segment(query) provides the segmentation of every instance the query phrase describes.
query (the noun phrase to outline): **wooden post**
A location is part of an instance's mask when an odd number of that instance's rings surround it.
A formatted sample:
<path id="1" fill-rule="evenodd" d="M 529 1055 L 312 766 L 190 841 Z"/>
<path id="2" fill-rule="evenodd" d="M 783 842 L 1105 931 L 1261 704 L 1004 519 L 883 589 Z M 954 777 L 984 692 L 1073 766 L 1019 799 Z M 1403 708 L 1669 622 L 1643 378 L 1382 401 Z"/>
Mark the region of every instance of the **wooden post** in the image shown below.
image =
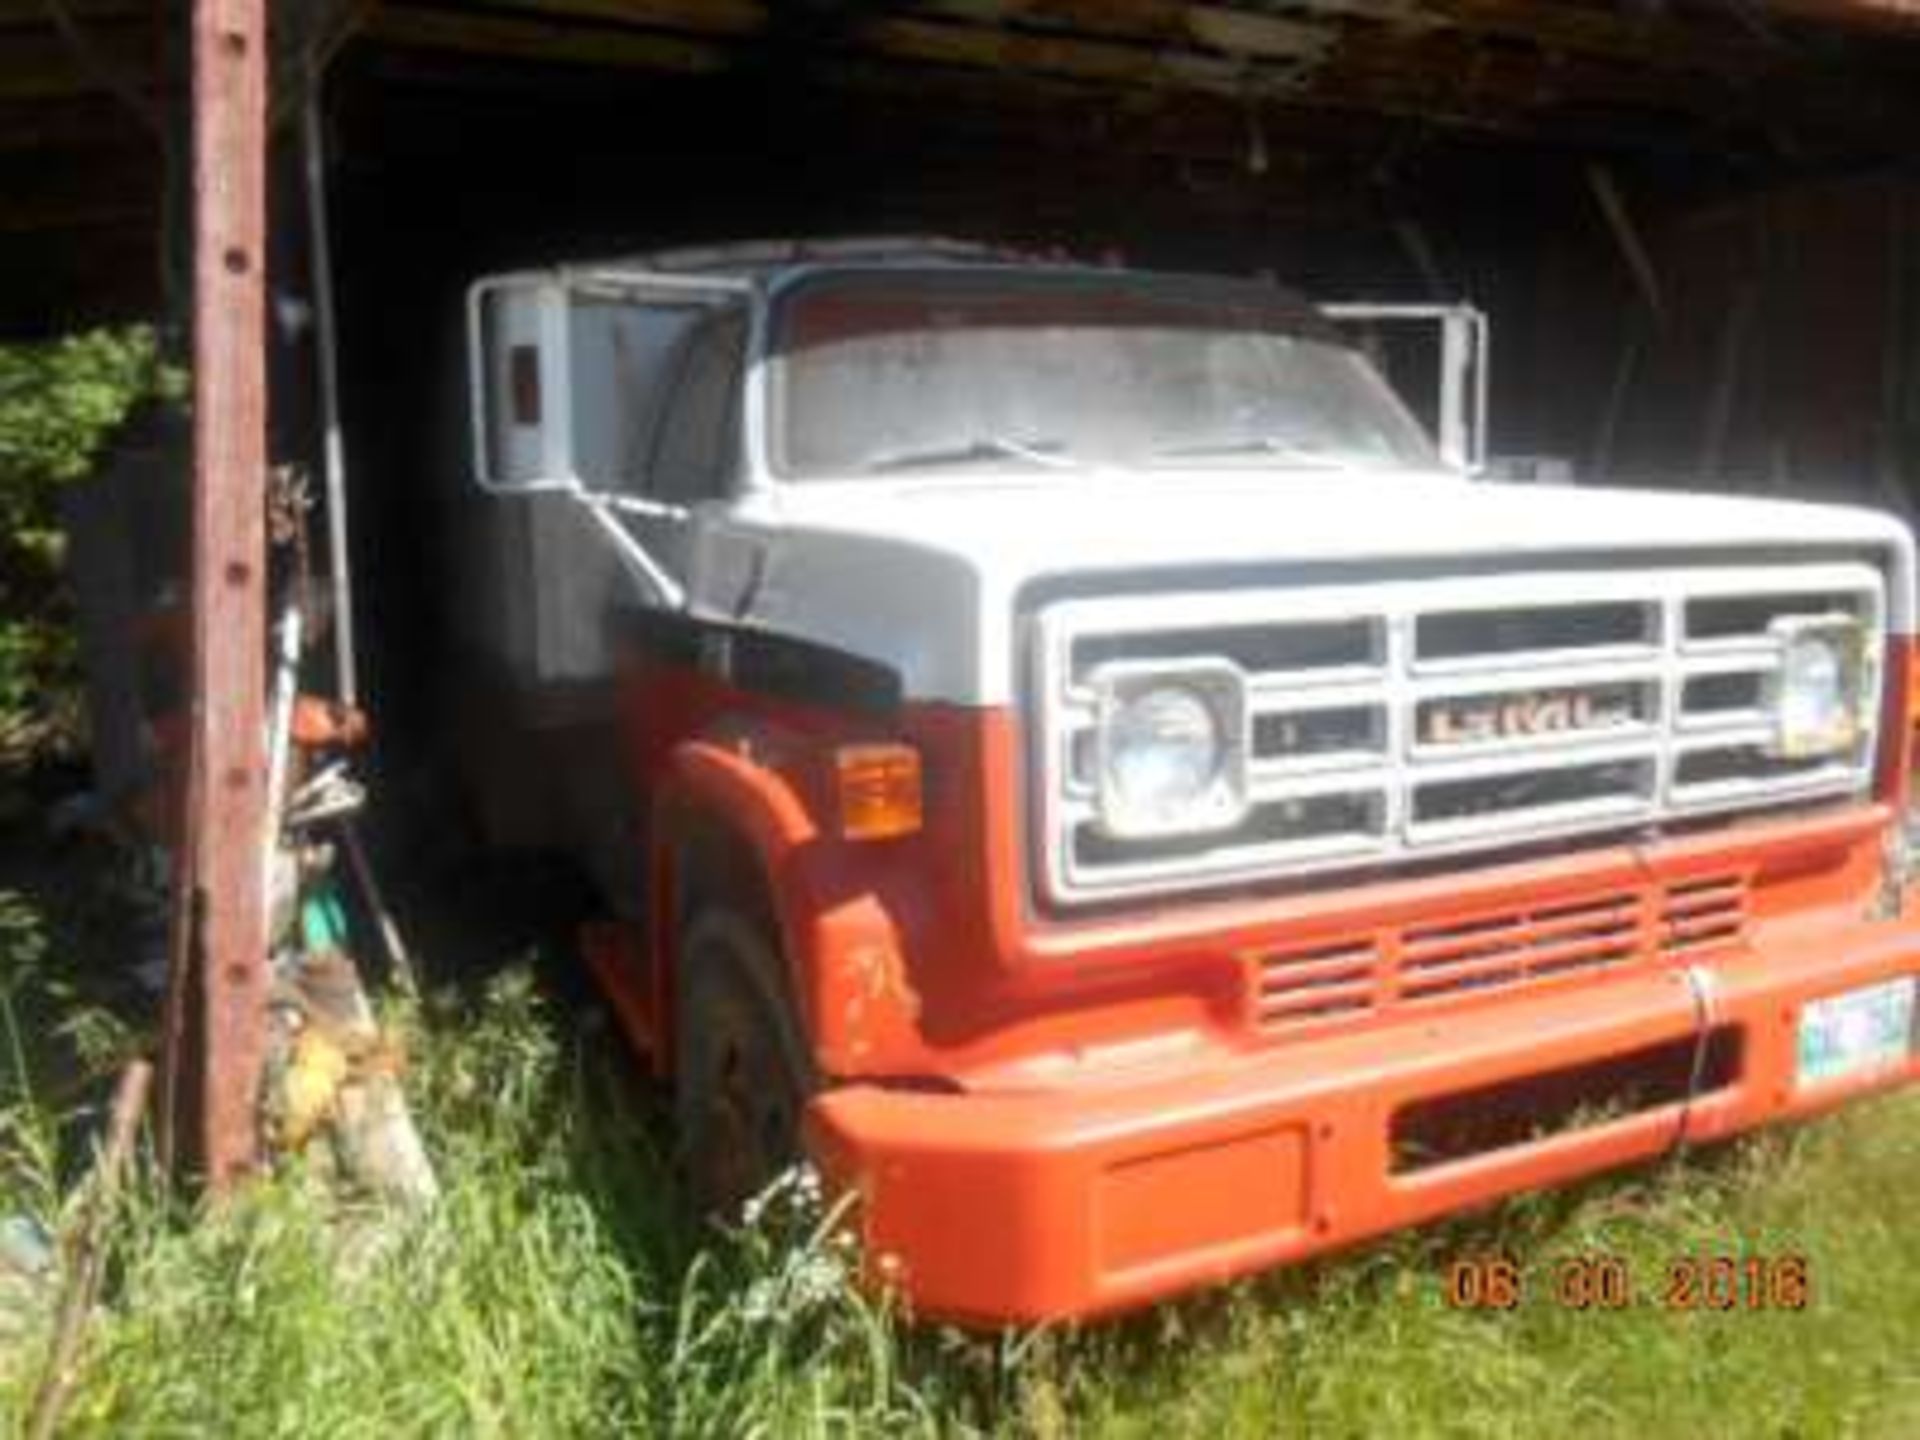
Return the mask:
<path id="1" fill-rule="evenodd" d="M 192 20 L 194 240 L 194 458 L 190 600 L 192 605 L 191 738 L 181 862 L 174 898 L 186 943 L 170 998 L 167 1095 L 173 1102 L 181 1158 L 197 1165 L 216 1193 L 247 1175 L 257 1161 L 260 1087 L 267 1035 L 265 714 L 265 228 L 266 104 L 269 56 L 264 0 L 194 0 Z"/>

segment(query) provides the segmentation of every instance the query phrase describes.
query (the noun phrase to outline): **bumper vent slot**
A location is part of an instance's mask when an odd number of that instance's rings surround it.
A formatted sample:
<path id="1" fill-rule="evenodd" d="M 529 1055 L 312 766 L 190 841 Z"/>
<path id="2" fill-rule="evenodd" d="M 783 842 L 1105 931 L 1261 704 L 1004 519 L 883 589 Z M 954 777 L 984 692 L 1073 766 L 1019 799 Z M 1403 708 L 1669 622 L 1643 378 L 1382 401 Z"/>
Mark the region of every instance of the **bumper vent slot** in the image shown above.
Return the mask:
<path id="1" fill-rule="evenodd" d="M 1401 948 L 1401 995 L 1413 1001 L 1470 990 L 1507 987 L 1566 971 L 1599 968 L 1631 960 L 1639 950 L 1640 919 L 1638 898 L 1626 893 L 1597 901 L 1499 916 L 1464 924 L 1418 927 L 1404 931 Z"/>
<path id="2" fill-rule="evenodd" d="M 1256 1028 L 1268 1034 L 1287 1034 L 1417 1006 L 1521 989 L 1565 978 L 1666 962 L 1746 941 L 1749 922 L 1749 879 L 1743 872 L 1617 890 L 1529 908 L 1489 912 L 1440 924 L 1418 924 L 1319 939 L 1262 955 L 1254 966 L 1252 1007 Z"/>
<path id="3" fill-rule="evenodd" d="M 1748 928 L 1748 885 L 1742 875 L 1682 882 L 1666 888 L 1660 918 L 1660 942 L 1663 953 L 1671 955 L 1685 954 L 1745 942 Z"/>
<path id="4" fill-rule="evenodd" d="M 1262 1025 L 1268 1028 L 1296 1028 L 1335 1019 L 1358 1017 L 1374 1010 L 1378 996 L 1379 951 L 1370 939 L 1363 938 L 1281 952 L 1269 957 L 1260 970 L 1256 1007 Z"/>

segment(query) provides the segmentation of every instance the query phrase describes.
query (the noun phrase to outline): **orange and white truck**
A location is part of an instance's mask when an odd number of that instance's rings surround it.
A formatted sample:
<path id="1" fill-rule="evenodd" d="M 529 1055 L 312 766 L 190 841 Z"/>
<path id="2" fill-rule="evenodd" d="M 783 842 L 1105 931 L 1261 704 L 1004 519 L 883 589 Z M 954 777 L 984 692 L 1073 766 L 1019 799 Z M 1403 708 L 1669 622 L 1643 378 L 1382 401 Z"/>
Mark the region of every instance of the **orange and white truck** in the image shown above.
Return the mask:
<path id="1" fill-rule="evenodd" d="M 918 1313 L 980 1323 L 1105 1315 L 1527 1190 L 1823 1109 L 1912 1079 L 1920 938 L 1908 900 L 1914 548 L 1902 523 L 1859 509 L 1661 490 L 1498 484 L 1475 475 L 1477 387 L 1449 351 L 1438 445 L 1327 311 L 1265 282 L 1038 263 L 928 243 L 748 246 L 488 277 L 469 292 L 471 450 L 448 493 L 461 664 L 490 698 L 461 712 L 483 811 L 503 840 L 565 846 L 595 875 L 610 919 L 590 930 L 589 959 L 631 1041 L 673 1086 L 690 1181 L 708 1203 L 731 1204 L 802 1155 L 856 1199 L 853 1224 Z"/>

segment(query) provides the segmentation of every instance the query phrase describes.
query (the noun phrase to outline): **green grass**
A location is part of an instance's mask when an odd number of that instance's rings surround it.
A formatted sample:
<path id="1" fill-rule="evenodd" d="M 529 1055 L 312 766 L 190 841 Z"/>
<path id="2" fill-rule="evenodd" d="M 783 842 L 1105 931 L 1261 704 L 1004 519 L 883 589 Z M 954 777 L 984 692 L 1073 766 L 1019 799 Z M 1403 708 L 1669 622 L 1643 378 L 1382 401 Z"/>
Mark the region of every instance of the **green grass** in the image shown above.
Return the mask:
<path id="1" fill-rule="evenodd" d="M 420 1059 L 411 1081 L 446 1182 L 443 1203 L 418 1218 L 342 1205 L 309 1175 L 284 1173 L 218 1214 L 186 1215 L 147 1176 L 124 1217 L 112 1306 L 96 1321 L 67 1434 L 233 1436 L 551 1435 L 648 1432 L 701 1435 L 894 1428 L 926 1418 L 897 1370 L 898 1349 L 888 1316 L 849 1285 L 846 1250 L 796 1205 L 774 1205 L 756 1231 L 698 1254 L 671 1218 L 651 1125 L 608 1092 L 617 1081 L 563 1050 L 523 972 L 498 981 L 473 1013 L 439 1015 L 448 1037 L 414 1024 Z M 14 1204 L 44 1202 L 47 1144 L 13 1146 Z M 0 1381 L 0 1417 L 24 1405 L 28 1366 Z M 16 1136 L 47 1130 L 45 1119 L 19 1122 Z"/>
<path id="2" fill-rule="evenodd" d="M 1920 1271 L 1908 1254 L 1920 1234 L 1920 1103 L 1907 1096 L 1861 1107 L 1825 1123 L 1562 1193 L 1107 1327 L 983 1338 L 906 1326 L 848 1285 L 849 1259 L 805 1198 L 787 1194 L 752 1231 L 724 1242 L 688 1235 L 671 1218 L 656 1115 L 625 1079 L 609 1039 L 554 1011 L 523 972 L 508 973 L 480 996 L 399 1015 L 415 1060 L 410 1084 L 447 1190 L 441 1206 L 411 1221 L 342 1205 L 301 1174 L 283 1174 L 217 1216 L 188 1214 L 145 1178 L 119 1229 L 111 1290 L 90 1334 L 67 1434 L 189 1436 L 1024 1434 L 1176 1437 L 1258 1435 L 1904 1436 L 1920 1433 Z M 17 1075 L 0 1119 L 0 1212 L 27 1210 L 57 1224 L 71 1200 L 78 1134 Z M 1806 1311 L 1671 1312 L 1656 1304 L 1669 1260 L 1717 1254 L 1807 1257 L 1814 1293 Z M 1645 1302 L 1619 1312 L 1571 1311 L 1552 1298 L 1558 1262 L 1584 1253 L 1622 1256 Z M 1453 1260 L 1506 1253 L 1523 1268 L 1524 1297 L 1512 1312 L 1449 1309 L 1443 1282 Z M 0 932 L 9 1013 L 24 1014 L 51 953 L 17 904 Z M 29 1335 L 0 1356 L 0 1427 L 25 1401 L 40 1338 Z"/>

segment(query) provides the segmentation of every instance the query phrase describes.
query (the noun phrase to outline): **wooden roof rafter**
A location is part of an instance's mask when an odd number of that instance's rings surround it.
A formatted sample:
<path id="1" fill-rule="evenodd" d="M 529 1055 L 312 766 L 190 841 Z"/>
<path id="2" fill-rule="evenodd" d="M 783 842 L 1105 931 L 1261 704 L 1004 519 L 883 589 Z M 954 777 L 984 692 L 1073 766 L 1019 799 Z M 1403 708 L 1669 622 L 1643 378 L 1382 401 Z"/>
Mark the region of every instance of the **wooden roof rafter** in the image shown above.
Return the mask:
<path id="1" fill-rule="evenodd" d="M 1792 18 L 1886 34 L 1912 36 L 1920 32 L 1920 0 L 1766 0 L 1766 8 Z"/>
<path id="2" fill-rule="evenodd" d="M 1230 50 L 1234 28 L 1254 23 L 1341 32 L 1350 37 L 1407 42 L 1447 33 L 1479 39 L 1517 41 L 1570 56 L 1626 61 L 1655 68 L 1740 73 L 1778 58 L 1776 53 L 1737 33 L 1699 32 L 1655 11 L 1602 10 L 1559 4 L 1517 4 L 1510 0 L 1282 0 L 1252 5 L 1188 4 L 1178 0 L 1139 0 L 1111 9 L 1095 0 L 924 0 L 923 9 L 952 17 L 1042 26 L 1055 25 L 1176 37 L 1183 32 Z M 1132 21 L 1120 23 L 1101 17 L 1114 12 L 1131 13 Z"/>
<path id="3" fill-rule="evenodd" d="M 1920 125 L 1920 91 L 1859 69 L 1832 72 L 1797 49 L 1758 38 L 1729 12 L 1719 29 L 1655 13 L 1509 0 L 1451 0 L 1413 7 L 1402 0 L 1299 0 L 1261 5 L 1189 4 L 1179 0 L 914 0 L 798 6 L 771 0 L 383 0 L 369 19 L 368 32 L 376 44 L 544 62 L 713 74 L 772 55 L 796 63 L 815 80 L 899 64 L 937 81 L 943 73 L 972 71 L 1001 76 L 1009 85 L 1063 82 L 1108 91 L 1118 104 L 1197 97 L 1408 118 L 1491 134 L 1533 135 L 1551 143 L 1637 148 L 1651 131 L 1679 129 L 1671 147 L 1756 152 L 1846 150 Z"/>
<path id="4" fill-rule="evenodd" d="M 1128 145 L 1222 185 L 1235 165 L 1264 204 L 1320 203 L 1333 187 L 1309 165 L 1251 165 L 1249 155 L 1313 148 L 1335 170 L 1358 165 L 1374 189 L 1436 190 L 1434 163 L 1556 153 L 1721 180 L 1888 160 L 1920 129 L 1920 0 L 1675 0 L 1634 4 L 1579 0 L 610 0 L 275 0 L 271 7 L 277 120 L 292 114 L 313 61 L 345 48 L 370 84 L 438 88 L 558 101 L 581 89 L 633 87 L 633 76 L 734 77 L 744 88 L 716 103 L 812 106 L 831 91 L 856 106 L 903 102 L 909 127 L 931 145 L 958 110 L 1004 115 L 973 143 L 1004 155 L 1059 126 L 1080 146 Z M 0 159 L 31 156 L 4 231 L 12 254 L 29 236 L 152 225 L 160 167 L 124 164 L 153 150 L 136 116 L 147 96 L 173 116 L 182 101 L 186 0 L 0 0 Z M 1095 133 L 1086 123 L 1103 115 L 1154 123 Z M 388 132 L 374 135 L 368 154 L 407 146 Z M 126 78 L 144 100 L 128 106 Z"/>

